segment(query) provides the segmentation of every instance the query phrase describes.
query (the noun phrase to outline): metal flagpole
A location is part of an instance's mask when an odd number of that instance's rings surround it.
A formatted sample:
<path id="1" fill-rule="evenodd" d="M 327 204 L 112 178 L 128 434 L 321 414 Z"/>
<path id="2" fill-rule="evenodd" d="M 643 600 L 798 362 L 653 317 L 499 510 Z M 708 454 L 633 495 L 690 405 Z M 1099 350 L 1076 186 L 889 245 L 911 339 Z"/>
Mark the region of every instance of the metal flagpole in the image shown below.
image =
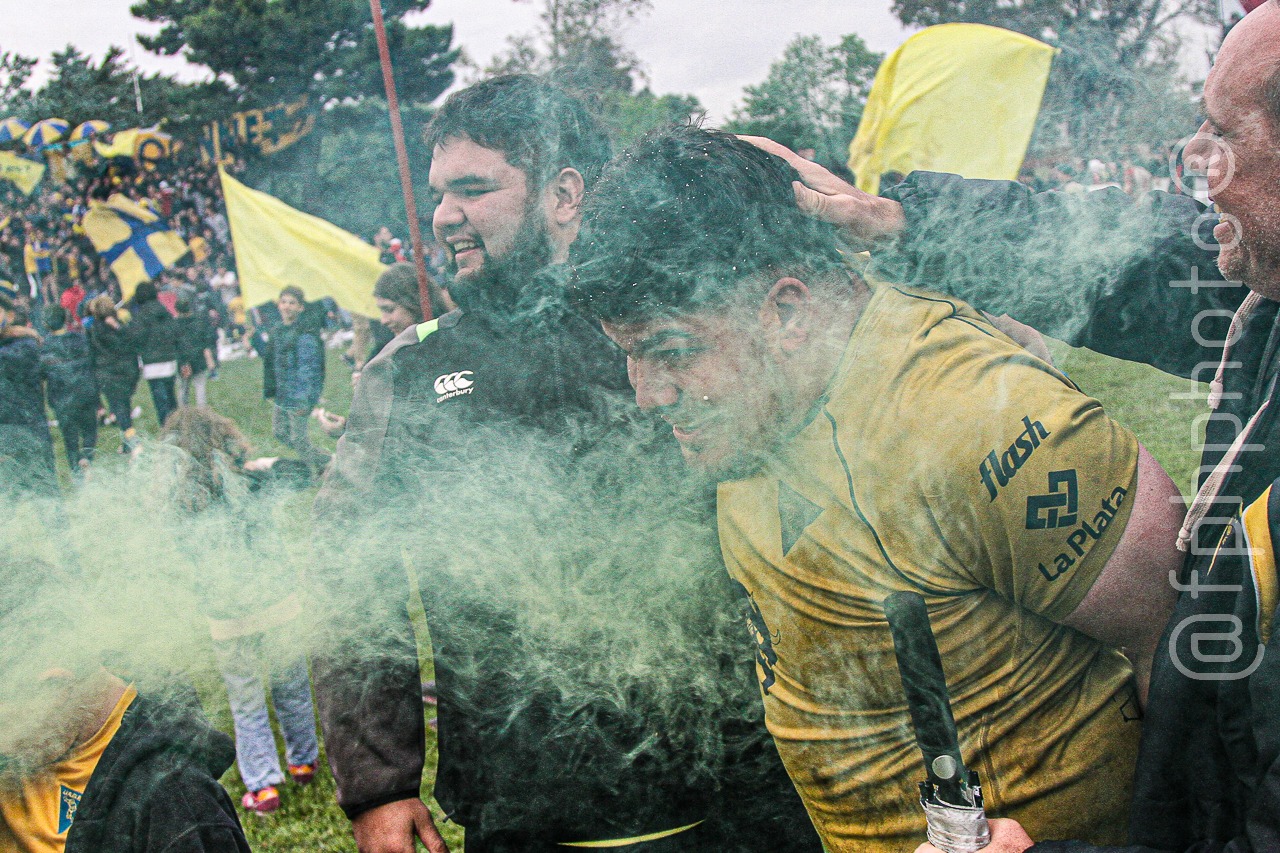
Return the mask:
<path id="1" fill-rule="evenodd" d="M 424 250 L 409 166 L 399 105 L 395 87 L 382 9 L 380 0 L 370 0 L 377 45 L 379 53 L 397 161 L 410 233 L 413 258 L 417 275 L 420 303 L 424 320 L 431 320 L 432 316 Z"/>

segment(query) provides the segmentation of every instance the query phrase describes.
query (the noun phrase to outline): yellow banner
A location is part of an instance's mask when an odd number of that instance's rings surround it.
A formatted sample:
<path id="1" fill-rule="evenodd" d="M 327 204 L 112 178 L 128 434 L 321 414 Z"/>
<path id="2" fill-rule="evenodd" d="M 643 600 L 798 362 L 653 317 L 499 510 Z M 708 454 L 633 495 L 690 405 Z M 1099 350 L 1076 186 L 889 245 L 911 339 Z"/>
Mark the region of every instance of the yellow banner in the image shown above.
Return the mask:
<path id="1" fill-rule="evenodd" d="M 928 28 L 914 35 L 884 61 L 878 71 L 856 135 L 850 146 L 849 168 L 855 173 L 859 189 L 877 194 L 882 174 L 894 172 L 906 175 L 914 170 L 951 172 L 972 178 L 1016 180 L 1034 127 L 1055 49 L 1030 37 L 999 28 L 975 24 L 945 24 Z"/>
<path id="2" fill-rule="evenodd" d="M 261 154 L 270 155 L 289 147 L 311 132 L 315 125 L 315 113 L 309 109 L 309 100 L 305 96 L 291 103 L 282 103 L 267 108 L 242 111 L 205 126 L 201 143 L 201 150 L 203 161 L 222 163 L 242 145 L 253 145 Z"/>
<path id="3" fill-rule="evenodd" d="M 144 160 L 157 160 L 169 156 L 171 152 L 171 140 L 170 136 L 154 128 L 133 128 L 115 133 L 109 143 L 93 140 L 93 146 L 98 155 L 105 158 L 120 157 L 137 157 Z"/>
<path id="4" fill-rule="evenodd" d="M 292 208 L 274 197 L 246 186 L 219 169 L 241 289 L 247 304 L 255 305 L 276 299 L 283 288 L 290 285 L 302 288 L 309 301 L 328 295 L 346 310 L 374 317 L 378 314 L 372 293 L 374 283 L 384 268 L 377 249 L 328 221 Z"/>
<path id="5" fill-rule="evenodd" d="M 25 195 L 30 195 L 42 178 L 46 170 L 45 164 L 30 160 L 8 151 L 0 151 L 0 179 L 11 181 Z"/>

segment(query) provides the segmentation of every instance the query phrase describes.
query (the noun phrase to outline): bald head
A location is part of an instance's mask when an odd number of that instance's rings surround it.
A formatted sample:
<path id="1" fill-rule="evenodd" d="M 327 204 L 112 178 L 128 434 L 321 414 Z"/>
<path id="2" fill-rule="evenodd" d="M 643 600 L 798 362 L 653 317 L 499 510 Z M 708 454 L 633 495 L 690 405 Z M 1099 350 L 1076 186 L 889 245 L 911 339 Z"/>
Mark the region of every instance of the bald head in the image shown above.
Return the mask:
<path id="1" fill-rule="evenodd" d="M 1280 298 L 1280 0 L 1267 0 L 1237 24 L 1225 40 L 1205 85 L 1204 102 L 1206 121 L 1197 140 L 1187 151 L 1202 161 L 1209 179 L 1209 194 L 1223 216 L 1213 232 L 1220 246 L 1219 267 L 1228 279 L 1239 280 L 1268 298 Z"/>
<path id="2" fill-rule="evenodd" d="M 1248 89 L 1257 94 L 1254 104 L 1273 129 L 1280 128 L 1280 0 L 1268 0 L 1243 19 L 1233 28 L 1224 41 L 1205 90 L 1214 85 L 1233 85 Z"/>
<path id="3" fill-rule="evenodd" d="M 1264 102 L 1274 127 L 1280 129 L 1280 30 L 1276 30 L 1280 23 L 1280 0 L 1270 0 L 1263 5 L 1271 23 L 1271 31 L 1269 44 L 1273 49 L 1271 59 L 1272 65 L 1271 70 L 1265 81 L 1263 89 Z"/>

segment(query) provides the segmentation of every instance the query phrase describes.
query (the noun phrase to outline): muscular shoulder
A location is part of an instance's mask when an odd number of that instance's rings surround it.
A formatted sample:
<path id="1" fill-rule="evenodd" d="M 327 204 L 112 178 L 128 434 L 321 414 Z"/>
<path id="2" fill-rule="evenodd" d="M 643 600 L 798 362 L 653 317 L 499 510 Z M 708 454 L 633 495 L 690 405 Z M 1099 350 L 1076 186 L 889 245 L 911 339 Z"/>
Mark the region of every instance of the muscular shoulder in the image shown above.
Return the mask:
<path id="1" fill-rule="evenodd" d="M 830 396 L 828 409 L 840 426 L 857 429 L 867 462 L 901 466 L 909 457 L 914 471 L 951 467 L 958 455 L 984 455 L 989 448 L 1001 453 L 1030 429 L 1027 423 L 1043 422 L 1046 411 L 1053 410 L 1057 419 L 1078 420 L 1100 405 L 1079 391 L 1063 374 L 1015 344 L 964 302 L 921 290 L 894 286 L 879 288 L 866 316 L 860 321 Z M 1038 427 L 1033 438 L 1043 440 Z"/>

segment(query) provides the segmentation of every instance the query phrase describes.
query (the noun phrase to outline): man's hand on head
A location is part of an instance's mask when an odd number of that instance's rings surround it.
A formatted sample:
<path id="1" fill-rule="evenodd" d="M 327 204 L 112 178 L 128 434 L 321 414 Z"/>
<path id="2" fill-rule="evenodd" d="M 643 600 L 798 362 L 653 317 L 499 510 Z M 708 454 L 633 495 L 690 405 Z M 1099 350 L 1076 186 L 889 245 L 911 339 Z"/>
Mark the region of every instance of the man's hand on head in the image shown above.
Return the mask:
<path id="1" fill-rule="evenodd" d="M 991 843 L 983 850 L 987 853 L 1021 853 L 1032 846 L 1034 842 L 1017 821 L 1010 819 L 993 819 L 989 821 L 991 833 Z M 915 853 L 944 853 L 940 850 L 927 842 L 916 847 Z"/>
<path id="2" fill-rule="evenodd" d="M 436 827 L 428 808 L 421 799 L 415 798 L 392 802 L 360 814 L 352 822 L 352 829 L 359 853 L 414 853 L 416 837 L 431 853 L 449 853 L 448 848 Z"/>
<path id="3" fill-rule="evenodd" d="M 801 175 L 801 181 L 793 183 L 798 207 L 809 216 L 838 226 L 855 250 L 864 251 L 898 236 L 905 229 L 905 219 L 901 205 L 897 202 L 865 193 L 818 164 L 801 157 L 786 147 L 768 138 L 744 135 L 739 138 L 783 159 Z"/>

